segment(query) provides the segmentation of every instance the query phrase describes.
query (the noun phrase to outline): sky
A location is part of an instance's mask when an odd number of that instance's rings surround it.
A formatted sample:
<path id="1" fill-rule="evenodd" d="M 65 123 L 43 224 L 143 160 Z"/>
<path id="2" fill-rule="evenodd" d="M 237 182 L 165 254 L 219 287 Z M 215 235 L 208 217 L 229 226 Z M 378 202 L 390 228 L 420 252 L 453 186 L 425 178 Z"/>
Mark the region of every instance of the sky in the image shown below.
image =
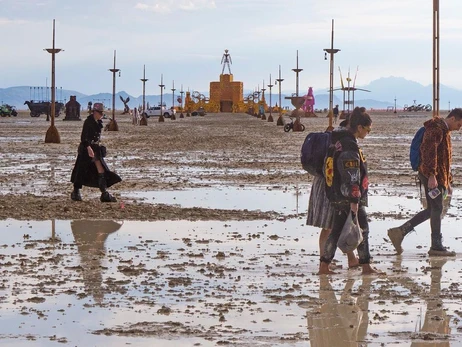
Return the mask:
<path id="1" fill-rule="evenodd" d="M 221 63 L 225 49 L 229 50 L 234 81 L 243 81 L 245 90 L 268 89 L 270 74 L 273 85 L 281 66 L 281 90 L 286 93 L 296 92 L 296 60 L 298 50 L 298 67 L 303 70 L 299 75 L 299 94 L 305 94 L 309 86 L 316 90 L 329 89 L 329 60 L 325 60 L 323 49 L 331 47 L 332 20 L 334 20 L 334 47 L 341 50 L 334 55 L 334 87 L 340 86 L 339 67 L 345 80 L 350 68 L 352 80 L 356 74 L 356 86 L 360 86 L 382 77 L 401 77 L 427 85 L 432 85 L 433 0 L 166 0 L 0 0 L 0 32 L 2 52 L 0 56 L 0 88 L 19 86 L 51 86 L 51 55 L 43 50 L 53 45 L 53 20 L 55 20 L 55 47 L 64 50 L 55 55 L 55 84 L 57 88 L 73 90 L 86 94 L 112 92 L 113 82 L 114 52 L 116 52 L 116 68 L 120 70 L 120 77 L 116 75 L 116 92 L 124 91 L 136 97 L 142 95 L 143 69 L 145 65 L 146 95 L 160 94 L 161 75 L 166 93 L 173 88 L 208 93 L 210 81 L 218 81 L 223 67 Z M 462 0 L 445 0 L 440 2 L 440 83 L 462 90 L 461 66 L 462 48 Z M 277 93 L 279 86 L 274 86 L 272 91 Z"/>

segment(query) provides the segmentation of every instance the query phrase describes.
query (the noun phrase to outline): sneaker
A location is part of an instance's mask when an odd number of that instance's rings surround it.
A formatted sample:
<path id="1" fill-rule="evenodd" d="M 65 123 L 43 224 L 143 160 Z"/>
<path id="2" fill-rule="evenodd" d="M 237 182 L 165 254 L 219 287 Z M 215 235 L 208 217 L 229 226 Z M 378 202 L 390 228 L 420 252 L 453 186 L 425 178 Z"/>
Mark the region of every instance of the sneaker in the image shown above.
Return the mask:
<path id="1" fill-rule="evenodd" d="M 108 192 L 103 192 L 100 198 L 101 203 L 102 202 L 117 202 L 117 199 Z"/>
<path id="2" fill-rule="evenodd" d="M 73 191 L 71 194 L 71 200 L 76 201 L 82 201 L 82 199 L 81 195 L 79 191 Z"/>
<path id="3" fill-rule="evenodd" d="M 402 230 L 402 227 L 397 227 L 389 229 L 388 230 L 388 236 L 392 243 L 398 255 L 402 254 L 403 250 L 401 246 L 402 242 L 404 238 Z"/>
<path id="4" fill-rule="evenodd" d="M 450 251 L 444 247 L 441 249 L 436 249 L 430 248 L 429 252 L 428 250 L 428 255 L 431 256 L 444 256 L 451 257 L 456 256 L 456 252 L 452 251 Z"/>

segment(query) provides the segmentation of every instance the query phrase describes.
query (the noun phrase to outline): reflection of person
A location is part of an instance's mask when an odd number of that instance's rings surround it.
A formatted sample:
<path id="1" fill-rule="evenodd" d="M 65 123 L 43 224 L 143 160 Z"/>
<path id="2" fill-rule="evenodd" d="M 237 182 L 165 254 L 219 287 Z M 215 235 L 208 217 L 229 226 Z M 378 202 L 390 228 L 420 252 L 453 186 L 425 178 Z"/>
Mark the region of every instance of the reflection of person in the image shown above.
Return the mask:
<path id="1" fill-rule="evenodd" d="M 450 321 L 450 317 L 447 316 L 446 311 L 443 306 L 443 301 L 440 296 L 441 290 L 442 267 L 443 267 L 447 260 L 440 258 L 430 258 L 431 280 L 429 295 L 427 297 L 427 306 L 425 316 L 424 323 L 420 330 L 420 333 L 433 333 L 447 335 L 451 334 L 449 325 Z M 441 340 L 433 341 L 432 346 L 449 347 L 450 343 L 446 338 Z M 413 340 L 410 347 L 423 347 L 428 346 L 428 341 L 423 341 L 421 342 Z"/>
<path id="2" fill-rule="evenodd" d="M 339 111 L 338 106 L 340 105 L 336 105 L 333 109 L 334 122 L 336 125 L 337 121 L 339 115 Z"/>
<path id="3" fill-rule="evenodd" d="M 314 177 L 311 189 L 309 200 L 306 225 L 309 225 L 321 228 L 321 231 L 319 237 L 319 253 L 322 254 L 325 246 L 326 241 L 332 229 L 334 213 L 334 208 L 329 201 L 325 192 L 325 180 L 323 175 L 314 175 Z M 349 121 L 344 121 L 339 125 L 341 126 L 333 130 L 332 135 L 332 142 L 335 143 L 340 133 L 348 130 L 346 127 Z M 351 268 L 356 267 L 360 264 L 353 251 L 347 253 L 348 265 Z"/>
<path id="4" fill-rule="evenodd" d="M 415 347 L 438 346 L 445 347 L 449 347 L 450 343 L 446 338 L 438 340 L 434 339 L 430 345 L 427 341 L 423 341 L 428 333 L 442 334 L 447 335 L 451 333 L 449 327 L 450 319 L 447 315 L 443 305 L 443 301 L 441 298 L 441 288 L 442 268 L 448 260 L 447 258 L 434 257 L 430 257 L 428 261 L 430 273 L 430 288 L 429 292 L 424 294 L 427 306 L 423 326 L 419 325 L 420 334 L 423 334 L 419 342 L 419 336 L 414 337 L 410 346 Z M 402 269 L 402 257 L 398 256 L 392 265 L 392 267 L 402 275 L 391 277 L 392 281 L 396 282 L 406 288 L 412 293 L 415 293 L 420 285 L 413 281 L 411 277 L 402 276 L 406 271 Z M 425 285 L 422 289 L 426 289 Z"/>
<path id="5" fill-rule="evenodd" d="M 460 129 L 462 125 L 462 108 L 457 108 L 452 110 L 445 119 L 437 117 L 423 123 L 426 129 L 420 146 L 421 162 L 418 169 L 418 176 L 424 187 L 426 194 L 427 208 L 418 213 L 408 221 L 402 225 L 388 230 L 388 235 L 397 253 L 401 254 L 403 250 L 401 245 L 404 237 L 412 231 L 414 227 L 429 219 L 431 228 L 431 246 L 428 254 L 431 256 L 455 256 L 456 253 L 447 249 L 442 243 L 441 223 L 443 207 L 443 201 L 447 195 L 452 193 L 452 176 L 450 170 L 452 159 L 452 154 L 451 131 Z M 429 195 L 429 191 L 437 188 L 439 195 L 433 198 Z"/>
<path id="6" fill-rule="evenodd" d="M 98 187 L 102 193 L 100 198 L 101 202 L 115 202 L 116 198 L 111 195 L 106 189 L 122 179 L 115 173 L 110 171 L 104 159 L 105 153 L 101 152 L 106 148 L 100 145 L 101 130 L 103 126 L 101 120 L 104 108 L 102 103 L 95 103 L 93 106 L 93 112 L 88 116 L 84 122 L 81 137 L 81 141 L 78 150 L 78 154 L 71 177 L 71 181 L 74 185 L 74 189 L 71 195 L 71 199 L 75 201 L 82 201 L 80 190 L 83 185 L 91 187 Z"/>
<path id="7" fill-rule="evenodd" d="M 320 282 L 319 297 L 323 302 L 320 307 L 316 312 L 307 312 L 307 321 L 311 346 L 316 347 L 337 347 L 358 346 L 357 341 L 364 341 L 366 337 L 369 320 L 368 316 L 369 294 L 372 278 L 363 277 L 362 283 L 358 291 L 362 293 L 356 300 L 350 295 L 355 281 L 354 279 L 348 279 L 343 290 L 339 300 L 337 300 L 335 292 L 332 287 L 327 276 L 320 276 Z"/>
<path id="8" fill-rule="evenodd" d="M 86 293 L 93 296 L 96 302 L 101 303 L 103 299 L 104 295 L 102 288 L 102 281 L 101 262 L 105 254 L 105 242 L 110 234 L 117 231 L 122 225 L 114 221 L 103 221 L 75 220 L 71 222 L 71 227 L 75 242 L 76 242 L 81 261 L 82 272 Z"/>
<path id="9" fill-rule="evenodd" d="M 332 179 L 332 197 L 331 202 L 334 206 L 334 220 L 332 230 L 326 242 L 323 253 L 320 259 L 319 274 L 331 274 L 336 273 L 329 269 L 329 264 L 334 258 L 337 247 L 337 243 L 341 232 L 349 213 L 357 214 L 359 223 L 362 230 L 363 240 L 357 248 L 359 259 L 363 274 L 377 273 L 377 271 L 371 267 L 370 263 L 371 259 L 368 240 L 369 228 L 366 211 L 368 187 L 367 164 L 363 154 L 358 145 L 357 138 L 363 139 L 368 135 L 371 130 L 372 121 L 364 107 L 356 107 L 350 117 L 349 120 L 348 130 L 341 133 L 338 140 L 335 144 L 336 150 L 331 164 L 333 169 L 333 177 L 326 176 L 326 182 Z"/>

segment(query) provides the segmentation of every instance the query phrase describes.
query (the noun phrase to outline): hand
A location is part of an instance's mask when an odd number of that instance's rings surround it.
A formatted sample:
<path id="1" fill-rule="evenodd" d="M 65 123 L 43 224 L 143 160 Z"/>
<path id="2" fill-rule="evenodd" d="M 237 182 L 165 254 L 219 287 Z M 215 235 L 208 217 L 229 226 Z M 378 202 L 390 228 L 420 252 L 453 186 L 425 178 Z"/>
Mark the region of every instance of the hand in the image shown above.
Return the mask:
<path id="1" fill-rule="evenodd" d="M 350 203 L 350 210 L 355 213 L 357 213 L 358 212 L 359 204 L 357 203 Z"/>
<path id="2" fill-rule="evenodd" d="M 88 155 L 90 158 L 94 158 L 94 153 L 92 148 L 90 147 L 92 146 L 89 146 L 87 147 Z"/>
<path id="3" fill-rule="evenodd" d="M 451 185 L 449 185 L 448 188 L 448 195 L 452 195 L 452 192 L 453 190 Z"/>
<path id="4" fill-rule="evenodd" d="M 429 190 L 433 189 L 438 187 L 438 184 L 435 176 L 433 175 L 432 175 L 428 177 L 428 186 Z"/>

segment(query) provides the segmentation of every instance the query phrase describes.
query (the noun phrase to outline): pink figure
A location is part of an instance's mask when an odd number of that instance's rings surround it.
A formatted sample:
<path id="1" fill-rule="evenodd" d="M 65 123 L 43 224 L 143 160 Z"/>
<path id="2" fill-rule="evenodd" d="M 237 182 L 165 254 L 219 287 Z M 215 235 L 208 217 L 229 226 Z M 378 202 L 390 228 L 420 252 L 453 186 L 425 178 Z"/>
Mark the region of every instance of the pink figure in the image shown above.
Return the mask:
<path id="1" fill-rule="evenodd" d="M 313 113 L 314 111 L 315 99 L 313 93 L 312 87 L 309 87 L 308 92 L 308 94 L 304 96 L 305 100 L 304 104 L 302 106 L 302 110 L 309 113 Z"/>

